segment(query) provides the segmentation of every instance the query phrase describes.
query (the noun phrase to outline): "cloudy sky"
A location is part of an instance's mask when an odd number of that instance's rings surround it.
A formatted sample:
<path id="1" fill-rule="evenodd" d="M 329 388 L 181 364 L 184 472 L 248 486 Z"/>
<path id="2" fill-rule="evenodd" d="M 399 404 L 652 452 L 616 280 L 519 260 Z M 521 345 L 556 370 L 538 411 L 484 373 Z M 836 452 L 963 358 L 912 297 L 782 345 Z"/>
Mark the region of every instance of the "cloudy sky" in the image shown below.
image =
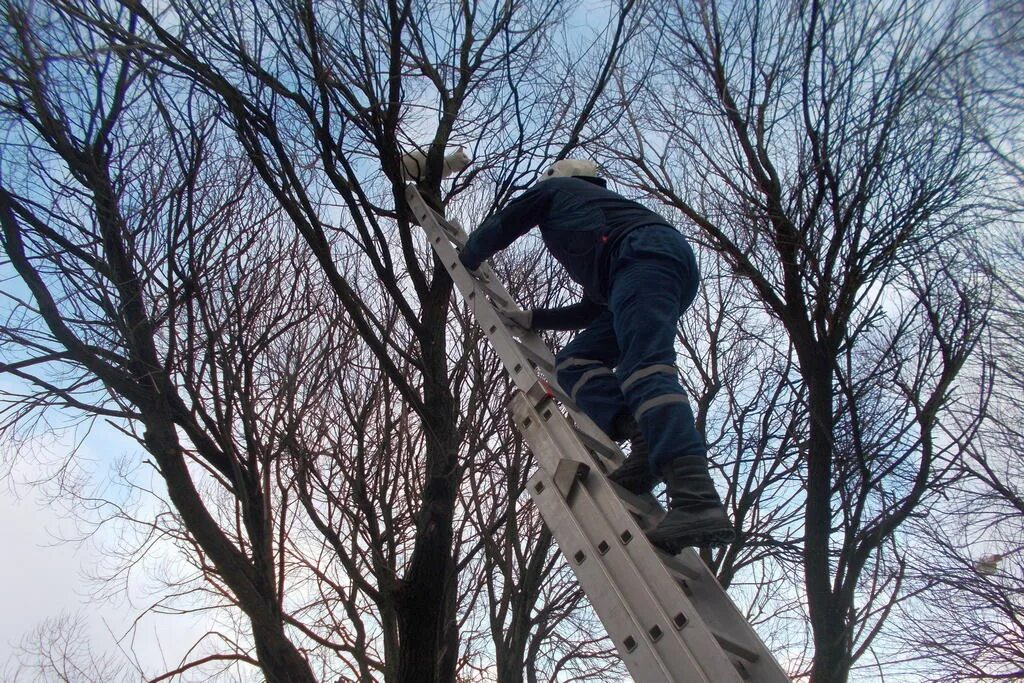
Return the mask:
<path id="1" fill-rule="evenodd" d="M 143 619 L 133 635 L 124 637 L 147 597 L 144 572 L 133 579 L 130 599 L 98 600 L 94 597 L 96 585 L 88 578 L 103 561 L 104 534 L 115 530 L 103 531 L 96 538 L 74 542 L 63 540 L 80 536 L 80 527 L 65 508 L 47 500 L 43 492 L 52 485 L 35 486 L 25 483 L 46 476 L 55 461 L 69 453 L 68 443 L 59 443 L 43 448 L 20 451 L 15 458 L 7 446 L 0 460 L 12 464 L 12 475 L 0 483 L 0 547 L 3 551 L 0 572 L 0 671 L 9 671 L 19 643 L 38 625 L 65 614 L 79 616 L 85 624 L 91 651 L 116 653 L 119 648 L 132 652 L 147 673 L 152 675 L 177 665 L 204 625 L 192 617 L 150 615 Z M 85 466 L 90 488 L 102 488 L 115 458 L 127 456 L 141 459 L 136 446 L 113 430 L 101 427 L 92 432 L 74 457 Z"/>

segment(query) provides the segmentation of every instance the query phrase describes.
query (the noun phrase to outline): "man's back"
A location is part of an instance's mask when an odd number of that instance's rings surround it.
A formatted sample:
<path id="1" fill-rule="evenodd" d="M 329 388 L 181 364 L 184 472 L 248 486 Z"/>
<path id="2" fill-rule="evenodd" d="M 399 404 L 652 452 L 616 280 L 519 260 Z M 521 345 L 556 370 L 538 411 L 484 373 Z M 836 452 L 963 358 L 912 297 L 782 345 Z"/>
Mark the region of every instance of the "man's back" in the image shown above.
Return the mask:
<path id="1" fill-rule="evenodd" d="M 543 202 L 550 196 L 551 206 L 547 214 L 551 226 L 539 225 L 543 231 L 547 227 L 558 229 L 574 229 L 568 226 L 577 213 L 576 207 L 584 206 L 591 220 L 578 228 L 588 230 L 600 230 L 606 235 L 645 225 L 666 223 L 665 219 L 642 205 L 607 189 L 602 179 L 578 177 L 558 177 L 539 183 L 521 196 L 522 200 Z"/>
<path id="2" fill-rule="evenodd" d="M 617 243 L 629 232 L 638 227 L 657 224 L 667 225 L 666 221 L 653 211 L 606 188 L 603 179 L 580 177 L 556 177 L 538 183 L 511 202 L 501 211 L 488 218 L 472 236 L 463 253 L 463 262 L 472 268 L 534 227 L 540 227 L 542 237 L 550 252 L 566 269 L 572 279 L 582 285 L 587 296 L 597 301 L 604 301 L 607 294 L 607 273 L 609 258 Z"/>

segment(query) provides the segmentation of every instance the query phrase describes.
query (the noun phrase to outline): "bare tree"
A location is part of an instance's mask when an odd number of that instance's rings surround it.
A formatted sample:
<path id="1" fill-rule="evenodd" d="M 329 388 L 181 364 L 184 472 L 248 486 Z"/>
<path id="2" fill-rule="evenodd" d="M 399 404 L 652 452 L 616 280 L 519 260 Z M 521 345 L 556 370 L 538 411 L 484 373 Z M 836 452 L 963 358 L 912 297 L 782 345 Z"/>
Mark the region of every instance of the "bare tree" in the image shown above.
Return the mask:
<path id="1" fill-rule="evenodd" d="M 422 487 L 417 487 L 416 535 L 399 579 L 391 584 L 398 628 L 397 679 L 452 680 L 459 659 L 456 607 L 457 572 L 453 521 L 462 467 L 459 462 L 458 406 L 452 391 L 446 329 L 452 285 L 441 262 L 421 263 L 422 248 L 404 200 L 400 159 L 403 146 L 428 138 L 427 171 L 421 185 L 441 208 L 441 158 L 451 142 L 471 145 L 480 167 L 455 183 L 451 197 L 486 168 L 500 170 L 498 200 L 515 188 L 524 163 L 537 163 L 536 152 L 549 150 L 556 135 L 575 143 L 594 109 L 629 34 L 630 4 L 622 6 L 593 79 L 586 81 L 566 75 L 571 65 L 553 59 L 551 25 L 561 16 L 546 3 L 431 5 L 384 3 L 377 5 L 226 5 L 216 9 L 183 0 L 155 13 L 136 3 L 126 3 L 127 18 L 91 10 L 91 21 L 126 46 L 154 58 L 219 100 L 229 114 L 232 127 L 263 180 L 303 236 L 353 324 L 402 399 L 423 424 Z M 352 249 L 395 307 L 408 336 L 394 334 L 336 264 L 340 254 Z M 581 100 L 561 96 L 574 85 L 587 95 Z M 526 82 L 547 64 L 548 80 Z M 401 370 L 404 363 L 416 368 L 415 382 Z M 499 133 L 510 128 L 520 133 L 512 139 Z"/>
<path id="2" fill-rule="evenodd" d="M 980 140 L 990 162 L 986 198 L 996 217 L 974 256 L 976 266 L 990 284 L 993 302 L 984 347 L 971 362 L 971 377 L 984 418 L 963 462 L 957 463 L 961 475 L 942 505 L 933 507 L 927 521 L 917 531 L 922 540 L 914 583 L 923 596 L 905 609 L 902 641 L 911 664 L 932 680 L 1010 680 L 1024 676 L 1024 629 L 1020 617 L 1024 592 L 1024 571 L 1021 564 L 1024 545 L 1024 495 L 1018 483 L 1022 475 L 1021 447 L 1024 437 L 1021 430 L 1024 357 L 1019 342 L 1024 330 L 1024 238 L 1021 231 L 1022 143 L 1019 121 L 1024 105 L 1024 88 L 1020 76 L 1023 60 L 1024 14 L 1015 3 L 992 2 L 983 17 L 982 31 L 987 41 L 971 74 L 986 96 L 969 110 L 970 132 Z"/>
<path id="3" fill-rule="evenodd" d="M 1024 184 L 1024 142 L 1019 123 L 1024 107 L 1024 80 L 1021 76 L 1021 67 L 1024 63 L 1024 13 L 1018 4 L 1001 0 L 989 3 L 982 27 L 987 43 L 973 75 L 982 88 L 986 98 L 972 111 L 973 132 L 981 141 L 1001 172 L 993 176 L 996 204 L 1004 209 L 1003 219 L 1019 225 L 1022 205 L 1018 189 Z"/>
<path id="4" fill-rule="evenodd" d="M 6 363 L 3 371 L 23 379 L 30 390 L 23 397 L 8 397 L 4 418 L 9 428 L 28 413 L 58 406 L 117 420 L 134 433 L 154 460 L 200 562 L 215 565 L 217 582 L 248 616 L 257 659 L 273 680 L 313 680 L 307 661 L 285 635 L 284 605 L 274 547 L 275 530 L 269 474 L 273 453 L 249 447 L 232 414 L 216 411 L 253 377 L 250 355 L 295 323 L 289 304 L 301 311 L 305 304 L 271 296 L 286 289 L 301 298 L 303 290 L 269 278 L 256 283 L 239 274 L 239 261 L 266 256 L 244 240 L 262 234 L 265 249 L 275 227 L 266 204 L 248 203 L 248 232 L 233 244 L 229 227 L 242 224 L 237 212 L 253 186 L 245 164 L 211 143 L 216 117 L 202 123 L 197 101 L 184 91 L 173 109 L 149 97 L 151 72 L 144 65 L 109 50 L 101 38 L 52 8 L 3 4 L 13 40 L 5 41 L 3 114 L 12 131 L 0 189 L 0 217 L 7 260 L 23 281 L 27 297 L 11 297 L 14 309 L 3 330 L 5 348 L 18 355 Z M 233 503 L 222 508 L 202 490 L 208 477 Z M 218 330 L 232 326 L 243 333 L 219 336 Z"/>
<path id="5" fill-rule="evenodd" d="M 58 617 L 46 620 L 36 627 L 23 639 L 16 652 L 15 661 L 5 667 L 4 678 L 12 683 L 54 682 L 65 683 L 102 683 L 128 680 L 131 667 L 126 659 L 118 654 L 102 654 L 96 653 L 86 631 L 81 615 L 62 614 Z"/>
<path id="6" fill-rule="evenodd" d="M 789 484 L 804 497 L 800 544 L 803 585 L 814 648 L 808 673 L 812 681 L 846 681 L 852 664 L 868 650 L 902 592 L 904 552 L 898 545 L 898 529 L 945 479 L 946 462 L 959 456 L 938 429 L 956 379 L 979 334 L 984 305 L 967 266 L 948 245 L 972 230 L 970 207 L 979 175 L 961 115 L 943 97 L 944 80 L 970 57 L 974 36 L 968 13 L 953 5 L 878 6 L 852 2 L 800 4 L 784 3 L 680 3 L 653 29 L 658 37 L 653 71 L 627 131 L 610 143 L 608 153 L 635 170 L 634 186 L 679 210 L 749 288 L 751 300 L 783 329 L 797 361 L 788 380 L 802 411 L 799 433 L 791 442 L 802 466 Z"/>
<path id="7" fill-rule="evenodd" d="M 459 590 L 460 572 L 479 553 L 479 538 L 469 538 L 462 558 L 459 501 L 467 456 L 490 455 L 479 440 L 470 454 L 462 450 L 459 408 L 477 406 L 485 385 L 464 398 L 457 389 L 474 344 L 448 342 L 451 282 L 420 240 L 405 206 L 399 159 L 404 146 L 430 138 L 425 189 L 441 207 L 440 157 L 450 142 L 473 144 L 479 168 L 454 183 L 453 193 L 464 193 L 469 177 L 488 175 L 497 182 L 484 207 L 509 196 L 546 154 L 563 153 L 592 132 L 586 126 L 630 34 L 631 4 L 619 8 L 588 78 L 573 55 L 551 49 L 559 15 L 545 5 L 475 6 L 222 6 L 215 11 L 185 2 L 154 15 L 136 3 L 119 10 L 65 3 L 4 4 L 11 40 L 4 42 L 3 116 L 10 127 L 0 192 L 5 254 L 26 288 L 9 299 L 3 371 L 26 382 L 24 393 L 6 395 L 4 431 L 10 435 L 53 406 L 112 419 L 139 438 L 163 478 L 174 513 L 151 528 L 177 541 L 196 572 L 187 592 L 227 611 L 241 638 L 223 632 L 221 651 L 183 662 L 170 676 L 225 658 L 258 664 L 267 680 L 315 680 L 317 670 L 355 678 L 452 680 L 463 665 L 459 630 L 474 611 Z M 586 653 L 600 652 L 599 668 L 615 668 L 604 639 L 548 648 L 577 616 L 581 595 L 567 583 L 538 587 L 555 568 L 549 539 L 523 551 L 528 593 L 506 593 L 491 608 L 516 599 L 519 628 L 507 650 L 507 676 L 527 658 L 531 677 L 570 666 L 587 676 Z M 500 523 L 524 516 L 515 476 Z M 255 173 L 269 190 L 273 203 L 250 183 Z M 537 651 L 562 652 L 549 667 Z M 304 241 L 302 251 L 289 236 L 294 226 Z M 552 604 L 533 612 L 539 593 Z M 545 80 L 530 76 L 544 62 Z M 465 426 L 481 423 L 470 411 Z"/>
<path id="8" fill-rule="evenodd" d="M 962 485 L 951 491 L 941 507 L 931 513 L 915 535 L 921 545 L 914 554 L 913 571 L 908 572 L 908 583 L 921 594 L 920 599 L 908 602 L 899 615 L 899 635 L 893 648 L 900 669 L 928 681 L 985 681 L 1018 680 L 1024 673 L 1024 626 L 1020 617 L 1024 603 L 1024 565 L 1022 559 L 1021 511 L 1007 497 L 992 490 L 980 490 L 975 481 L 965 475 Z M 1001 453 L 983 427 L 976 447 L 988 447 L 988 461 L 1001 460 Z M 1020 463 L 1011 459 L 1000 466 L 1000 480 L 1011 483 Z"/>

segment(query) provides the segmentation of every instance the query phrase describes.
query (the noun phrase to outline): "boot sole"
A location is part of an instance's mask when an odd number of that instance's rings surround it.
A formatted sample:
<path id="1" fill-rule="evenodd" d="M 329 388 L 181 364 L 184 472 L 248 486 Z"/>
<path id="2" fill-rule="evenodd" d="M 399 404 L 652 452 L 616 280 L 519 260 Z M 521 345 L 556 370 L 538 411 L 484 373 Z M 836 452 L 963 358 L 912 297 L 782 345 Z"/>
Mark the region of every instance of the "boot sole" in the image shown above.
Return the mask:
<path id="1" fill-rule="evenodd" d="M 687 529 L 657 533 L 657 528 L 648 534 L 648 538 L 653 545 L 673 555 L 677 554 L 687 547 L 706 548 L 719 547 L 727 545 L 735 540 L 735 531 L 731 526 L 725 527 L 715 527 Z"/>
<path id="2" fill-rule="evenodd" d="M 661 480 L 653 478 L 649 475 L 628 475 L 617 477 L 615 476 L 618 470 L 607 475 L 608 479 L 624 489 L 635 495 L 644 495 L 652 492 L 655 487 Z"/>

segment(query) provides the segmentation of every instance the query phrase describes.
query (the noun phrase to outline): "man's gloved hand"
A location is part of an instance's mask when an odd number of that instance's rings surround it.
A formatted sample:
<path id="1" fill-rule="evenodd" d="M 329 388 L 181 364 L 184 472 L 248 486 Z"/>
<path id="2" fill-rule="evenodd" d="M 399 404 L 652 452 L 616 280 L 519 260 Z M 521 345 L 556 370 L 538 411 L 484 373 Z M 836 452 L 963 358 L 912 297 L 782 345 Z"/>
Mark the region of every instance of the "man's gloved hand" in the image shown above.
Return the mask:
<path id="1" fill-rule="evenodd" d="M 473 277 L 484 282 L 489 282 L 489 277 L 479 270 L 482 263 L 475 263 L 467 259 L 467 258 L 463 249 L 456 246 L 460 261 L 464 267 L 468 270 Z"/>
<path id="2" fill-rule="evenodd" d="M 465 244 L 461 245 L 456 244 L 455 247 L 458 253 L 460 261 L 464 267 L 471 271 L 475 271 L 482 264 L 473 260 L 472 260 L 470 256 L 466 253 Z"/>
<path id="3" fill-rule="evenodd" d="M 532 310 L 517 310 L 515 311 L 503 311 L 499 314 L 502 319 L 526 331 L 532 329 L 532 322 L 533 314 Z"/>
<path id="4" fill-rule="evenodd" d="M 473 269 L 467 268 L 468 272 L 475 278 L 480 281 L 484 283 L 490 283 L 490 277 L 482 271 L 478 269 Z"/>

